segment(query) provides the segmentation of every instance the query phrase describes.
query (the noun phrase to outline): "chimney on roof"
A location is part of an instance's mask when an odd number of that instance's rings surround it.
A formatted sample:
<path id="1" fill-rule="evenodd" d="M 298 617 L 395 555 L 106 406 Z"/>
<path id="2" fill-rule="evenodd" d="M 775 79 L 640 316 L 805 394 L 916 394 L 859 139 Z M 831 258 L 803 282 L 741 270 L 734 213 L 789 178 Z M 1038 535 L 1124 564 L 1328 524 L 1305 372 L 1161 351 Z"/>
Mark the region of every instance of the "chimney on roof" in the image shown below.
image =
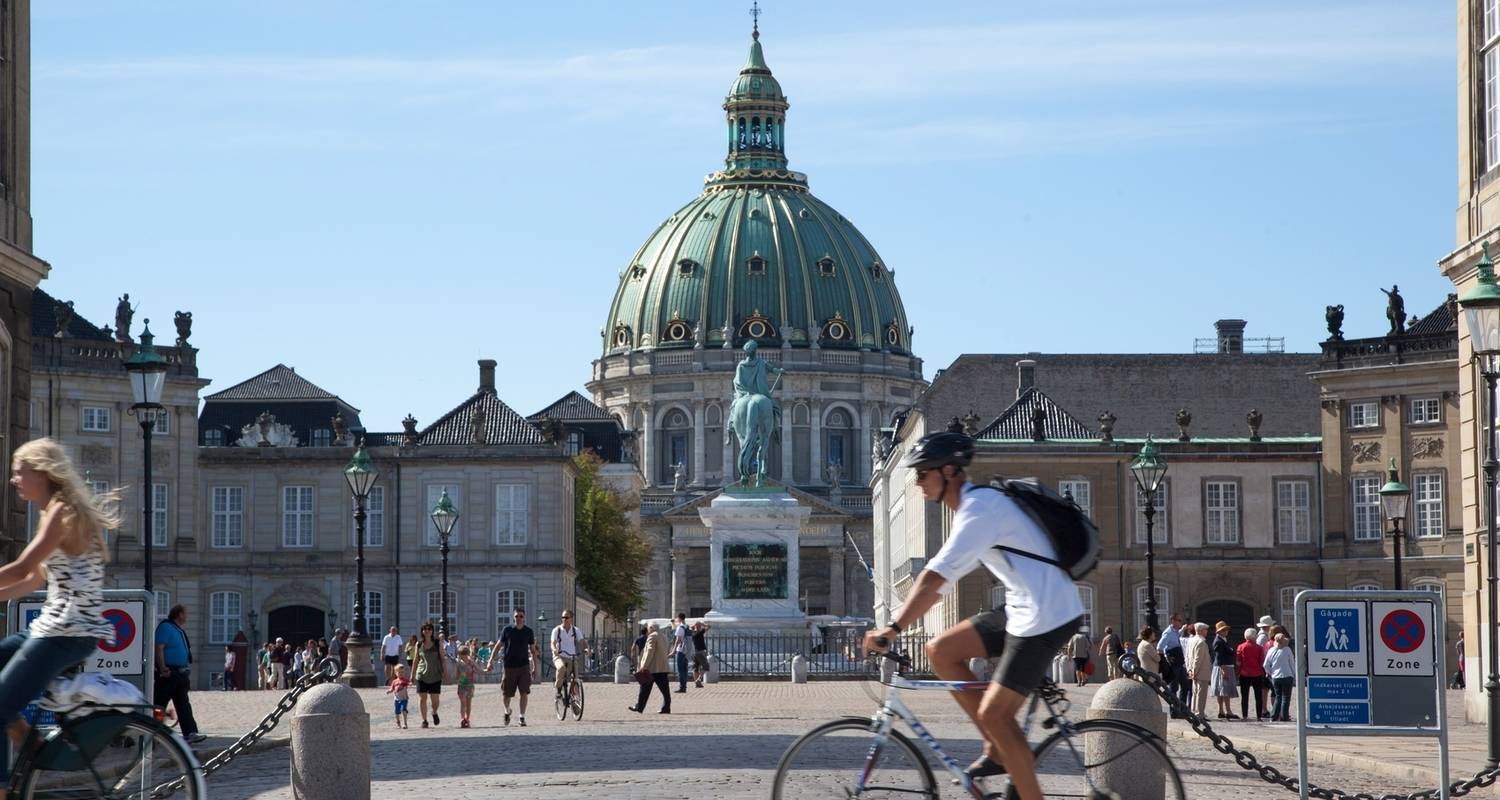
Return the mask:
<path id="1" fill-rule="evenodd" d="M 493 394 L 495 391 L 495 373 L 497 361 L 493 359 L 482 359 L 478 360 L 480 381 L 479 391 Z"/>
<path id="2" fill-rule="evenodd" d="M 1017 400 L 1028 389 L 1035 386 L 1036 361 L 1031 359 L 1024 359 L 1016 362 L 1017 374 L 1017 385 L 1016 394 Z"/>
<path id="3" fill-rule="evenodd" d="M 1216 321 L 1215 325 L 1217 336 L 1217 352 L 1223 354 L 1240 354 L 1244 352 L 1244 330 L 1247 324 L 1245 320 L 1226 319 Z"/>

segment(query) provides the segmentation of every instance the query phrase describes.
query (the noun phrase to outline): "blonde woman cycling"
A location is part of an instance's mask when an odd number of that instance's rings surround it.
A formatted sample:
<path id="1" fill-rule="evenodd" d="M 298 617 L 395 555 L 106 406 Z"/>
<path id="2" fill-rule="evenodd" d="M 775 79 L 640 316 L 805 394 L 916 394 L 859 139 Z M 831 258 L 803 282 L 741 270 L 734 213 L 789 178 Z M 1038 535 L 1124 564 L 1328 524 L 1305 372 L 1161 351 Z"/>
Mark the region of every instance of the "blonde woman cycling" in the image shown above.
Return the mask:
<path id="1" fill-rule="evenodd" d="M 0 568 L 0 601 L 18 598 L 47 585 L 47 597 L 39 615 L 28 628 L 0 640 L 0 720 L 15 743 L 23 741 L 28 728 L 19 713 L 55 676 L 92 654 L 101 638 L 113 637 L 113 628 L 102 616 L 102 591 L 107 550 L 103 530 L 121 525 L 113 494 L 97 498 L 87 488 L 59 442 L 44 437 L 19 446 L 13 457 L 11 482 L 22 499 L 40 508 L 40 518 L 34 536 L 17 559 Z"/>

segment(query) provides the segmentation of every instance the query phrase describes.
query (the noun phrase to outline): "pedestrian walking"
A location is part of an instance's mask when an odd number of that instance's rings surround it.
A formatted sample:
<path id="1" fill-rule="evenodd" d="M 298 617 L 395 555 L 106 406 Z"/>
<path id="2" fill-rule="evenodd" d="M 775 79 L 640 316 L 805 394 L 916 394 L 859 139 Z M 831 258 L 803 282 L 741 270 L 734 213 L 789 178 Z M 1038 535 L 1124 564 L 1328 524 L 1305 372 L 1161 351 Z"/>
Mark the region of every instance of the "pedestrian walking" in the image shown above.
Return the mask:
<path id="1" fill-rule="evenodd" d="M 408 723 L 409 687 L 411 682 L 407 676 L 407 669 L 405 665 L 397 664 L 392 671 L 387 693 L 393 695 L 395 723 L 398 728 L 407 729 Z"/>
<path id="2" fill-rule="evenodd" d="M 225 651 L 224 660 L 223 683 L 222 687 L 223 691 L 234 691 L 238 688 L 235 682 L 236 677 L 237 655 L 234 649 L 233 645 L 225 645 Z"/>
<path id="3" fill-rule="evenodd" d="M 703 688 L 705 675 L 709 672 L 710 666 L 708 658 L 709 654 L 706 641 L 706 634 L 712 627 L 708 624 L 700 621 L 692 627 L 693 659 L 693 680 L 697 688 Z"/>
<path id="4" fill-rule="evenodd" d="M 1237 656 L 1235 647 L 1229 643 L 1228 637 L 1230 632 L 1228 623 L 1221 620 L 1216 623 L 1214 636 L 1211 645 L 1213 667 L 1211 679 L 1211 691 L 1216 700 L 1218 708 L 1219 719 L 1237 720 L 1241 718 L 1232 713 L 1232 704 L 1237 692 L 1236 660 Z"/>
<path id="5" fill-rule="evenodd" d="M 459 701 L 461 718 L 460 728 L 471 728 L 471 711 L 477 671 L 477 665 L 473 657 L 473 651 L 465 644 L 457 650 L 457 669 L 456 692 Z"/>
<path id="6" fill-rule="evenodd" d="M 396 666 L 401 665 L 401 634 L 396 630 L 396 626 L 390 626 L 390 630 L 380 642 L 381 661 L 386 662 L 386 683 L 390 683 L 396 676 Z"/>
<path id="7" fill-rule="evenodd" d="M 1162 656 L 1157 647 L 1159 636 L 1155 628 L 1148 625 L 1143 627 L 1138 634 L 1138 643 L 1136 647 L 1136 653 L 1140 670 L 1159 674 L 1162 667 Z"/>
<path id="8" fill-rule="evenodd" d="M 1457 664 L 1457 668 L 1454 673 L 1453 680 L 1453 688 L 1461 690 L 1466 688 L 1466 675 L 1465 644 L 1463 632 L 1461 630 L 1454 644 Z"/>
<path id="9" fill-rule="evenodd" d="M 1263 668 L 1271 682 L 1274 698 L 1271 712 L 1273 721 L 1290 722 L 1291 696 L 1296 677 L 1294 656 L 1289 645 L 1289 639 L 1285 633 L 1277 633 L 1272 641 L 1272 650 L 1264 657 Z"/>
<path id="10" fill-rule="evenodd" d="M 673 653 L 679 685 L 676 693 L 687 693 L 688 669 L 693 645 L 685 619 L 685 613 L 678 612 L 676 616 L 673 631 Z"/>
<path id="11" fill-rule="evenodd" d="M 1087 668 L 1092 650 L 1092 643 L 1087 633 L 1080 628 L 1070 639 L 1066 647 L 1069 656 L 1073 662 L 1073 676 L 1076 685 L 1081 687 L 1087 684 L 1088 680 Z"/>
<path id="12" fill-rule="evenodd" d="M 189 697 L 190 682 L 191 644 L 185 629 L 188 613 L 184 605 L 178 604 L 171 608 L 167 617 L 158 624 L 154 637 L 157 671 L 154 683 L 153 699 L 156 707 L 164 711 L 169 701 L 173 706 L 183 736 L 190 744 L 204 741 L 207 737 L 199 733 Z"/>
<path id="13" fill-rule="evenodd" d="M 1112 626 L 1106 626 L 1105 633 L 1099 648 L 1099 654 L 1106 664 L 1107 668 L 1107 675 L 1110 680 L 1122 677 L 1119 660 L 1124 651 L 1120 636 L 1114 632 Z"/>
<path id="14" fill-rule="evenodd" d="M 513 621 L 502 630 L 500 640 L 485 667 L 486 672 L 491 671 L 495 656 L 499 654 L 502 664 L 502 686 L 503 724 L 509 726 L 512 715 L 511 701 L 518 693 L 519 726 L 526 727 L 526 712 L 531 684 L 536 679 L 540 664 L 540 650 L 533 631 L 525 624 L 525 612 L 517 608 L 513 613 Z"/>
<path id="15" fill-rule="evenodd" d="M 271 674 L 271 689 L 285 689 L 285 679 L 286 663 L 284 659 L 285 653 L 284 640 L 278 637 L 272 645 L 269 663 Z"/>
<path id="16" fill-rule="evenodd" d="M 1249 704 L 1251 695 L 1255 697 L 1256 720 L 1263 720 L 1266 716 L 1264 701 L 1266 681 L 1263 664 L 1265 651 L 1257 643 L 1259 632 L 1256 627 L 1248 627 L 1243 632 L 1243 641 L 1236 649 L 1236 667 L 1240 688 L 1242 717 L 1249 719 Z"/>
<path id="17" fill-rule="evenodd" d="M 650 623 L 644 637 L 636 678 L 640 686 L 637 703 L 629 707 L 632 712 L 643 713 L 653 685 L 659 690 L 662 696 L 662 707 L 658 710 L 658 714 L 671 714 L 671 700 L 669 682 L 669 651 L 673 646 L 662 633 L 656 623 Z"/>
<path id="18" fill-rule="evenodd" d="M 1191 711 L 1200 718 L 1205 714 L 1207 699 L 1209 695 L 1213 669 L 1212 653 L 1208 636 L 1209 632 L 1207 624 L 1199 622 L 1193 625 L 1193 636 L 1185 643 L 1185 656 L 1192 688 Z"/>
<path id="19" fill-rule="evenodd" d="M 414 674 L 417 666 L 418 652 L 418 635 L 412 635 L 409 639 L 405 647 L 404 657 L 410 671 Z"/>
<path id="20" fill-rule="evenodd" d="M 434 633 L 434 626 L 429 622 L 420 627 L 420 638 L 417 645 L 417 664 L 414 674 L 418 689 L 419 701 L 419 708 L 422 718 L 422 728 L 428 728 L 428 706 L 431 705 L 432 726 L 440 725 L 440 718 L 438 712 L 445 665 L 443 650 Z"/>

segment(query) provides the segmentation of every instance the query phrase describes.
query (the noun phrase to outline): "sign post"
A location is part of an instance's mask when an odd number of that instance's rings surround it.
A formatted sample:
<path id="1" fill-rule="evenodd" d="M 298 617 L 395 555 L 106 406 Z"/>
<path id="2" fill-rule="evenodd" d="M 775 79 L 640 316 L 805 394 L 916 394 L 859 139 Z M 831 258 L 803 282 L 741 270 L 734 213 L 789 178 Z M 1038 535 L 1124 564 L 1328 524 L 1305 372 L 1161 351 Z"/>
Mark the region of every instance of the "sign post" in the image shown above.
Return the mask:
<path id="1" fill-rule="evenodd" d="M 1298 593 L 1295 605 L 1295 641 L 1298 658 L 1298 751 L 1306 753 L 1307 736 L 1328 735 L 1359 736 L 1382 735 L 1437 737 L 1441 799 L 1448 800 L 1448 747 L 1445 720 L 1445 682 L 1439 659 L 1443 649 L 1439 595 L 1424 591 L 1374 591 L 1308 590 Z M 1305 800 L 1309 797 L 1307 760 L 1299 759 L 1299 794 Z"/>

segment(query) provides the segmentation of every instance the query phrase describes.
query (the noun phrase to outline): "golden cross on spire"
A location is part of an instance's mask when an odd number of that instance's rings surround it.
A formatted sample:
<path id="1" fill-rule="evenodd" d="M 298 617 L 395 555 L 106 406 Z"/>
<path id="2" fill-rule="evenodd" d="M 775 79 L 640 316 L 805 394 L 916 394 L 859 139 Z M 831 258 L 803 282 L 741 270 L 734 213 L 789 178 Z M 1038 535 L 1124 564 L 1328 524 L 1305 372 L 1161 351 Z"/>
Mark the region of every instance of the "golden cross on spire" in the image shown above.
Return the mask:
<path id="1" fill-rule="evenodd" d="M 754 20 L 753 25 L 752 37 L 758 40 L 758 17 L 760 16 L 761 12 L 758 7 L 758 0 L 753 0 L 750 14 Z"/>

